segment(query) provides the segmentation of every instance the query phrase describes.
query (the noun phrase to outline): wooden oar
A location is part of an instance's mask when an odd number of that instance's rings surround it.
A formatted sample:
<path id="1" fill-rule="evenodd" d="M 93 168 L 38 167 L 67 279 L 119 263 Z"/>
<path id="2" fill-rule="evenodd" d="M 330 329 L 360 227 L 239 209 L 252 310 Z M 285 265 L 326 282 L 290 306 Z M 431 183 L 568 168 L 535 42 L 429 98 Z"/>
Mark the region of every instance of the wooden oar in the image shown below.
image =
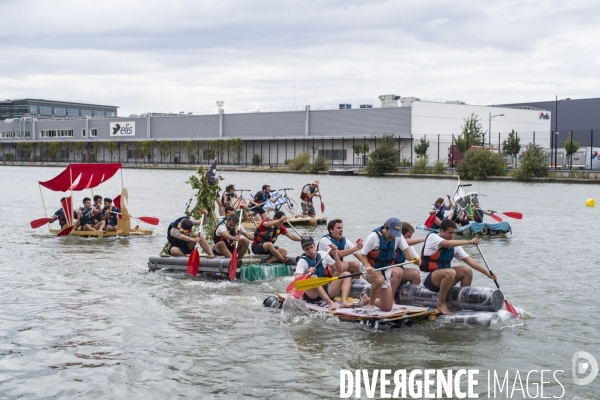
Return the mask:
<path id="1" fill-rule="evenodd" d="M 47 224 L 51 219 L 52 218 L 39 218 L 41 219 L 37 219 L 30 222 L 31 228 L 35 229 Z"/>
<path id="2" fill-rule="evenodd" d="M 288 285 L 286 289 L 286 292 L 292 296 L 297 299 L 301 298 L 305 291 L 303 290 L 299 290 L 295 288 L 295 283 L 309 278 L 313 274 L 311 273 L 307 273 L 297 278 Z M 320 261 L 315 266 L 315 268 L 323 261 L 325 257 L 322 257 Z M 327 252 L 326 256 L 330 254 L 331 249 Z"/>
<path id="3" fill-rule="evenodd" d="M 315 288 L 321 286 L 325 285 L 336 280 L 362 275 L 364 273 L 357 273 L 348 275 L 329 278 L 324 277 L 322 278 L 314 278 L 298 281 L 294 285 L 294 287 L 299 290 L 306 290 Z M 397 264 L 382 268 L 377 269 L 377 271 L 382 271 L 394 267 L 396 267 L 413 263 L 413 261 L 408 261 L 403 263 Z"/>
<path id="4" fill-rule="evenodd" d="M 515 308 L 505 299 L 505 306 L 507 311 L 508 311 L 516 317 L 517 317 L 518 319 L 519 315 Z M 484 263 L 490 274 L 493 274 L 484 255 L 483 254 L 478 244 L 476 244 L 476 246 L 479 252 L 483 259 Z M 498 289 L 501 290 L 497 280 L 493 280 Z"/>
<path id="5" fill-rule="evenodd" d="M 485 210 L 488 211 L 489 211 L 493 213 L 499 213 L 507 216 L 508 217 L 516 219 L 520 219 L 519 220 L 523 218 L 523 214 L 522 213 L 509 211 L 503 212 L 494 211 L 490 210 Z"/>
<path id="6" fill-rule="evenodd" d="M 237 269 L 238 259 L 238 255 L 237 248 L 239 243 L 239 239 L 237 242 L 236 240 L 235 248 L 230 261 L 229 270 L 229 278 L 231 281 L 235 281 Z M 241 211 L 240 214 L 238 225 L 238 230 L 237 234 L 239 235 L 240 233 L 241 219 L 242 221 L 241 215 Z"/>
<path id="7" fill-rule="evenodd" d="M 196 244 L 189 257 L 187 265 L 187 273 L 192 276 L 197 276 L 198 271 L 200 263 L 199 248 L 199 243 Z M 199 231 L 202 232 L 202 228 L 204 220 L 204 213 L 202 217 Z"/>

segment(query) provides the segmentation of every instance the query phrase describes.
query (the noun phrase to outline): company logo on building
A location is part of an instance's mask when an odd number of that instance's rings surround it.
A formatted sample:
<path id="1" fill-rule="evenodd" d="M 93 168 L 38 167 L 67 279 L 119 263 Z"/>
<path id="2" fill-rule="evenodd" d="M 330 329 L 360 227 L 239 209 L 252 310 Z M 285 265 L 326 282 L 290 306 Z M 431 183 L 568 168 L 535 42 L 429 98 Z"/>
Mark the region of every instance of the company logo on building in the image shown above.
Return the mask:
<path id="1" fill-rule="evenodd" d="M 550 119 L 549 113 L 547 113 L 541 112 L 539 116 L 539 119 L 543 119 L 546 120 Z"/>
<path id="2" fill-rule="evenodd" d="M 135 136 L 135 120 L 130 122 L 121 122 L 117 123 L 113 122 L 110 123 L 110 136 Z"/>

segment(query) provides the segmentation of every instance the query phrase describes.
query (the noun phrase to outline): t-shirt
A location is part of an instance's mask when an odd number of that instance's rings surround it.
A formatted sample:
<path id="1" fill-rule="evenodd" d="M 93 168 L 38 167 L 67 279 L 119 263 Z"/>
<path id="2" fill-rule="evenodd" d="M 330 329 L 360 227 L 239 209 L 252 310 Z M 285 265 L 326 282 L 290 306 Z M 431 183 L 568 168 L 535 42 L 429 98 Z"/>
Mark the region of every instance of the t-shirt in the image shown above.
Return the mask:
<path id="1" fill-rule="evenodd" d="M 270 197 L 270 195 L 268 194 L 264 194 L 263 191 L 260 191 L 256 193 L 253 200 L 258 204 L 264 204 Z"/>
<path id="2" fill-rule="evenodd" d="M 220 224 L 216 230 L 216 236 L 222 236 L 223 232 L 228 232 L 228 230 L 226 224 Z M 241 226 L 240 225 L 239 232 L 243 233 L 247 233 L 245 229 Z"/>
<path id="3" fill-rule="evenodd" d="M 333 244 L 330 239 L 330 238 L 326 237 L 322 237 L 319 242 L 318 246 L 318 250 L 326 252 L 330 250 L 329 244 Z M 345 246 L 343 250 L 350 249 L 356 246 L 354 244 L 349 240 L 346 237 L 346 241 Z"/>
<path id="4" fill-rule="evenodd" d="M 171 236 L 172 236 L 175 238 L 179 239 L 184 236 L 188 236 L 181 233 L 176 227 L 172 227 L 170 231 Z M 191 220 L 193 225 L 195 226 L 199 226 L 201 223 L 201 221 L 199 220 Z"/>
<path id="5" fill-rule="evenodd" d="M 309 267 L 308 263 L 305 259 L 301 258 L 300 258 L 297 263 L 295 273 L 298 274 L 298 273 L 303 275 L 307 273 Z M 335 263 L 334 259 L 328 255 L 327 256 L 325 251 L 318 251 L 318 255 L 319 253 L 323 259 L 322 264 L 324 267 L 328 267 L 334 265 Z"/>
<path id="6" fill-rule="evenodd" d="M 379 236 L 376 232 L 372 232 L 366 239 L 361 250 L 361 254 L 368 255 L 371 251 L 375 250 L 379 250 L 380 245 L 380 241 Z M 395 248 L 401 251 L 405 250 L 409 247 L 406 241 L 403 236 L 395 237 Z"/>
<path id="7" fill-rule="evenodd" d="M 423 256 L 430 256 L 436 252 L 437 252 L 440 246 L 439 245 L 444 239 L 437 234 L 433 233 L 428 236 L 424 245 L 423 252 Z M 461 246 L 456 246 L 458 247 L 454 247 L 454 259 L 460 261 L 467 257 L 469 257 L 467 253 L 463 250 Z"/>

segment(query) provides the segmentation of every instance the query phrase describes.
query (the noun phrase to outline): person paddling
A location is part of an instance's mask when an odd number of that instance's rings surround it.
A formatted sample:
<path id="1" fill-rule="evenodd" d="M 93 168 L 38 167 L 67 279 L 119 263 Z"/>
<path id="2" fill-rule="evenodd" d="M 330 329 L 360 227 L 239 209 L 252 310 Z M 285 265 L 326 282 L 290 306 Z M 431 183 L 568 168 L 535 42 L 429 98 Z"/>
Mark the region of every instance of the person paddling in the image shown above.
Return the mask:
<path id="1" fill-rule="evenodd" d="M 304 252 L 300 257 L 296 265 L 295 278 L 299 277 L 307 273 L 312 273 L 311 278 L 333 277 L 350 275 L 348 271 L 343 271 L 337 248 L 332 244 L 328 249 L 333 258 L 324 251 L 318 251 L 313 238 L 309 236 L 301 238 L 301 245 Z M 341 297 L 340 308 L 349 308 L 353 306 L 347 300 L 351 285 L 351 279 L 338 279 L 324 286 L 320 286 L 316 288 L 307 290 L 303 295 L 304 300 L 310 302 L 315 302 L 322 299 L 328 303 L 330 310 L 336 310 L 336 305 L 332 299 L 341 291 Z"/>
<path id="2" fill-rule="evenodd" d="M 305 185 L 301 191 L 300 195 L 302 211 L 304 217 L 309 217 L 314 218 L 316 215 L 313 202 L 313 197 L 319 195 L 319 188 L 320 182 L 317 178 L 310 183 Z"/>
<path id="3" fill-rule="evenodd" d="M 427 235 L 421 254 L 421 278 L 425 287 L 431 291 L 439 293 L 437 309 L 444 314 L 452 314 L 446 304 L 446 299 L 449 289 L 460 282 L 461 286 L 470 286 L 472 282 L 474 269 L 491 279 L 496 280 L 496 276 L 490 272 L 467 254 L 460 246 L 469 245 L 477 245 L 479 241 L 478 237 L 470 240 L 453 240 L 457 227 L 453 221 L 446 219 L 441 224 L 439 234 L 431 233 Z M 451 263 L 452 259 L 462 261 L 469 266 L 452 267 Z"/>
<path id="4" fill-rule="evenodd" d="M 189 244 L 194 244 L 199 243 L 202 249 L 208 254 L 207 258 L 215 258 L 211 248 L 208 244 L 203 236 L 198 232 L 195 236 L 193 233 L 193 226 L 199 226 L 202 222 L 199 220 L 192 220 L 185 216 L 177 219 L 170 223 L 167 232 L 167 239 L 169 243 L 169 253 L 174 256 L 182 256 L 189 255 L 192 249 Z M 201 210 L 204 215 L 208 214 L 206 210 Z"/>
<path id="5" fill-rule="evenodd" d="M 224 221 L 219 221 L 213 233 L 213 240 L 214 244 L 213 251 L 214 255 L 221 255 L 227 258 L 231 258 L 237 242 L 239 242 L 238 245 L 238 267 L 241 266 L 242 259 L 248 250 L 249 244 L 253 237 L 241 226 L 238 231 L 239 217 L 235 214 L 231 212 Z"/>
<path id="6" fill-rule="evenodd" d="M 288 219 L 283 211 L 277 211 L 274 215 L 273 221 L 268 218 L 263 219 L 254 232 L 254 238 L 252 246 L 252 252 L 257 255 L 266 254 L 272 255 L 266 262 L 270 263 L 278 261 L 283 263 L 287 262 L 286 258 L 287 253 L 286 249 L 275 246 L 278 236 L 281 234 L 286 236 L 292 240 L 300 242 L 301 238 L 293 233 L 289 232 L 282 224 Z"/>
<path id="7" fill-rule="evenodd" d="M 412 256 L 411 260 L 420 258 L 418 254 L 414 248 L 413 245 L 424 242 L 425 238 L 417 238 L 413 239 L 412 236 L 415 230 L 411 224 L 403 220 L 402 225 L 402 234 L 408 245 Z M 401 267 L 400 284 L 407 283 L 419 285 L 421 281 L 419 270 L 416 268 L 406 268 L 403 266 Z M 394 264 L 400 264 L 406 262 L 407 260 L 404 252 L 400 251 L 397 254 L 394 260 Z"/>
<path id="8" fill-rule="evenodd" d="M 48 222 L 51 223 L 57 220 L 58 220 L 61 227 L 61 230 L 66 228 L 68 222 L 65 216 L 64 210 L 63 210 L 62 206 L 62 202 L 66 200 L 64 196 L 60 201 L 61 201 L 61 208 L 56 211 L 53 215 Z M 79 221 L 75 219 L 74 226 L 75 224 L 75 229 L 77 229 L 79 225 Z M 75 211 L 73 211 L 73 217 L 77 219 L 77 215 Z"/>
<path id="9" fill-rule="evenodd" d="M 92 206 L 92 200 L 86 196 L 83 200 L 83 207 L 81 207 L 76 211 L 77 218 L 81 227 L 81 230 L 86 231 L 95 231 L 98 230 L 94 228 L 95 223 L 94 220 L 94 214 L 93 216 L 94 209 Z"/>
<path id="10" fill-rule="evenodd" d="M 448 205 L 445 205 L 445 202 L 443 198 L 438 198 L 432 206 L 429 211 L 429 215 L 436 214 L 435 222 L 431 229 L 439 229 L 442 220 L 444 220 L 448 211 L 452 209 L 452 203 L 451 196 L 447 194 Z"/>
<path id="11" fill-rule="evenodd" d="M 399 286 L 402 278 L 402 268 L 392 268 L 379 272 L 378 269 L 392 265 L 398 250 L 404 253 L 406 258 L 418 263 L 418 258 L 414 259 L 404 238 L 401 231 L 402 223 L 398 218 L 391 217 L 382 226 L 375 229 L 366 239 L 362 249 L 356 254 L 359 259 L 366 267 L 367 281 L 371 283 L 370 298 L 360 299 L 367 303 L 377 306 L 383 311 L 389 311 L 393 308 L 395 292 Z"/>

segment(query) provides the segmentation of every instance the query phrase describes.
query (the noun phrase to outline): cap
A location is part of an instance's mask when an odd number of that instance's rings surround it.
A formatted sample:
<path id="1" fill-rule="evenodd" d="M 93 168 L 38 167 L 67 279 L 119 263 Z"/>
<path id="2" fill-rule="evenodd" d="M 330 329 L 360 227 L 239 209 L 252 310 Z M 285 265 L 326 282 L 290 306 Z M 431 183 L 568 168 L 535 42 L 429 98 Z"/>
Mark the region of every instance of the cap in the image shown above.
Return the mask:
<path id="1" fill-rule="evenodd" d="M 304 237 L 302 237 L 301 242 L 301 247 L 303 248 L 308 245 L 313 244 L 314 244 L 314 241 L 312 237 L 308 236 Z"/>
<path id="2" fill-rule="evenodd" d="M 192 228 L 193 226 L 193 224 L 191 220 L 187 219 L 183 219 L 181 222 L 181 227 L 186 230 L 188 230 Z"/>
<path id="3" fill-rule="evenodd" d="M 402 229 L 402 222 L 397 218 L 393 217 L 388 219 L 385 223 L 389 230 L 391 235 L 396 237 L 400 237 L 402 234 L 401 227 Z"/>
<path id="4" fill-rule="evenodd" d="M 316 185 L 318 186 L 320 185 L 320 181 L 318 179 L 314 179 L 311 183 L 312 185 Z"/>

